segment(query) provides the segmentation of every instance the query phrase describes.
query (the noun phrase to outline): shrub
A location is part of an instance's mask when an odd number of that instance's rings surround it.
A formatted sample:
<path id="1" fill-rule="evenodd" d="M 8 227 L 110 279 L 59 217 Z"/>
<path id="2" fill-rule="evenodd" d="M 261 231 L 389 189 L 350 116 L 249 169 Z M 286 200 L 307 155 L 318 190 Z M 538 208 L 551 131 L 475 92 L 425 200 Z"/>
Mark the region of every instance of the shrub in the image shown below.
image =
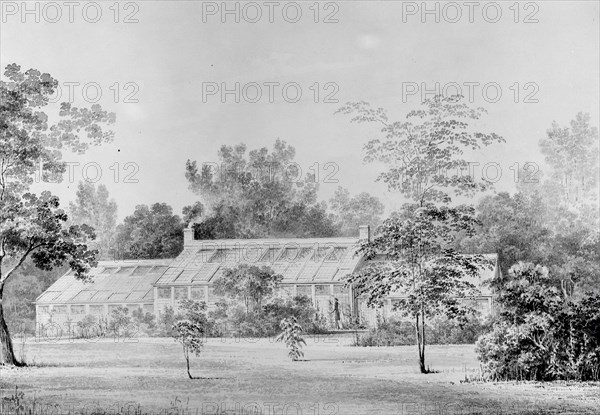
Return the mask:
<path id="1" fill-rule="evenodd" d="M 276 342 L 284 342 L 289 349 L 288 355 L 292 361 L 296 361 L 305 355 L 300 349 L 306 344 L 305 340 L 301 336 L 302 332 L 302 328 L 298 323 L 296 317 L 292 317 L 282 319 L 280 326 L 282 331 L 276 339 Z"/>
<path id="2" fill-rule="evenodd" d="M 545 267 L 535 266 L 529 263 L 519 263 L 510 268 L 508 281 L 504 282 L 498 300 L 502 308 L 495 326 L 491 332 L 484 335 L 477 341 L 476 350 L 484 368 L 484 375 L 489 378 L 500 380 L 598 380 L 600 376 L 600 295 L 589 293 L 578 299 L 571 298 L 554 287 Z"/>

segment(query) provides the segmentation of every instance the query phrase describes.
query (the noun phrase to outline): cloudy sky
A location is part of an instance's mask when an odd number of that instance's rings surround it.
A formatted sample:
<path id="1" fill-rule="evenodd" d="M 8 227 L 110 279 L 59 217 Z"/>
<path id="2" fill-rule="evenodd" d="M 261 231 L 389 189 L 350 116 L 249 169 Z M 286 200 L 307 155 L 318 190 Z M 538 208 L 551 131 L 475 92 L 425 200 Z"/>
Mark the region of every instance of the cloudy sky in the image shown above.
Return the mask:
<path id="1" fill-rule="evenodd" d="M 422 89 L 435 90 L 436 81 L 449 92 L 457 83 L 465 96 L 472 84 L 473 102 L 489 110 L 480 127 L 503 135 L 507 142 L 471 156 L 475 163 L 497 162 L 503 171 L 496 190 L 514 190 L 513 163 L 537 162 L 544 171 L 537 144 L 554 120 L 565 125 L 580 111 L 592 113 L 593 125 L 598 125 L 599 101 L 599 2 L 520 2 L 476 3 L 472 10 L 460 3 L 427 3 L 430 13 L 422 14 L 421 2 L 394 2 L 388 1 L 227 3 L 228 14 L 220 2 L 169 1 L 122 2 L 77 2 L 71 9 L 63 3 L 27 3 L 29 14 L 21 2 L 1 1 L 0 62 L 4 68 L 9 62 L 51 73 L 63 85 L 61 100 L 67 100 L 71 82 L 74 105 L 88 105 L 95 100 L 117 114 L 116 140 L 81 157 L 66 155 L 65 160 L 81 163 L 74 167 L 74 183 L 44 184 L 67 201 L 73 198 L 77 180 L 82 180 L 81 165 L 93 162 L 102 168 L 102 181 L 117 201 L 121 219 L 139 203 L 168 202 L 180 213 L 181 207 L 197 199 L 188 189 L 184 173 L 186 159 L 215 163 L 219 146 L 244 142 L 251 148 L 270 146 L 279 137 L 297 148 L 297 160 L 305 173 L 319 167 L 321 183 L 328 176 L 338 182 L 321 184 L 321 197 L 328 198 L 339 184 L 354 192 L 368 191 L 380 197 L 391 210 L 403 203 L 397 194 L 388 193 L 383 185 L 374 183 L 379 167 L 362 163 L 361 148 L 368 139 L 378 137 L 376 125 L 351 125 L 347 117 L 333 114 L 343 102 L 363 100 L 388 109 L 392 118 L 400 119 L 420 104 Z M 241 86 L 239 104 L 233 92 L 222 97 L 221 89 L 235 90 L 236 82 Z M 115 184 L 116 165 L 121 172 Z M 103 96 L 95 98 L 98 87 Z M 93 168 L 87 174 L 94 179 Z"/>

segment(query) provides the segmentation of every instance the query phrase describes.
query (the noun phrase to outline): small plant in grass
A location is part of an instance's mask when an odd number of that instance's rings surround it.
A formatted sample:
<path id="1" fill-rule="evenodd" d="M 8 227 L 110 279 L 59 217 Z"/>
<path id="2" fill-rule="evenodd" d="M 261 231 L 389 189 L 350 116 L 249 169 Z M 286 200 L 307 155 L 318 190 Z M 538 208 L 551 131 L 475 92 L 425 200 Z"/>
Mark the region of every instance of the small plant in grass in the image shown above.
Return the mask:
<path id="1" fill-rule="evenodd" d="M 292 317 L 283 319 L 280 324 L 282 331 L 275 340 L 278 342 L 284 342 L 289 349 L 289 353 L 288 354 L 292 361 L 298 361 L 300 357 L 304 357 L 304 353 L 300 350 L 302 346 L 307 344 L 301 336 L 303 329 L 298 323 L 296 317 Z"/>
<path id="2" fill-rule="evenodd" d="M 181 302 L 181 308 L 184 313 L 184 319 L 176 322 L 173 326 L 173 336 L 176 342 L 179 342 L 182 346 L 184 357 L 186 361 L 187 373 L 190 379 L 195 379 L 190 372 L 190 355 L 193 354 L 198 357 L 204 344 L 204 339 L 210 328 L 210 322 L 205 313 L 206 305 L 204 302 L 199 303 L 189 300 L 185 300 Z"/>

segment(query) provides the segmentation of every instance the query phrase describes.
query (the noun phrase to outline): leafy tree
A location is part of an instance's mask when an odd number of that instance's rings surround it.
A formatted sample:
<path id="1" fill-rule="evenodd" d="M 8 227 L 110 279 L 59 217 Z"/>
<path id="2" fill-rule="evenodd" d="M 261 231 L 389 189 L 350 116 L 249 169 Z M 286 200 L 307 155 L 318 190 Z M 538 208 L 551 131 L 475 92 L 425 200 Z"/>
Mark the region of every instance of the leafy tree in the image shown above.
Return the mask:
<path id="1" fill-rule="evenodd" d="M 519 192 L 513 196 L 506 192 L 502 192 L 497 194 L 484 196 L 479 202 L 476 208 L 479 225 L 477 233 L 469 238 L 461 238 L 458 249 L 464 252 L 481 253 L 494 252 L 499 254 L 499 265 L 503 275 L 507 274 L 510 267 L 519 261 L 533 262 L 540 263 L 547 257 L 553 234 L 546 221 L 548 208 L 541 197 L 535 194 L 527 195 Z"/>
<path id="2" fill-rule="evenodd" d="M 67 149 L 82 154 L 92 145 L 98 145 L 112 140 L 113 132 L 103 130 L 102 126 L 113 123 L 115 119 L 114 114 L 103 111 L 99 105 L 93 105 L 90 109 L 73 107 L 68 103 L 61 103 L 54 125 L 49 123 L 50 117 L 41 109 L 49 104 L 49 100 L 58 85 L 58 81 L 48 74 L 33 69 L 23 72 L 17 64 L 7 65 L 4 75 L 6 80 L 0 80 L 0 322 L 1 362 L 13 365 L 21 364 L 15 357 L 12 343 L 4 316 L 3 297 L 6 282 L 18 275 L 17 271 L 29 258 L 36 267 L 46 271 L 67 263 L 78 278 L 86 278 L 88 269 L 96 263 L 95 252 L 88 249 L 86 242 L 95 236 L 90 226 L 67 226 L 67 215 L 59 206 L 58 198 L 45 191 L 38 195 L 30 193 L 30 187 L 36 177 L 43 179 L 55 178 L 60 179 L 65 170 L 65 163 L 61 161 L 62 151 Z"/>
<path id="3" fill-rule="evenodd" d="M 590 125 L 590 115 L 579 112 L 570 123 L 570 127 L 560 127 L 555 121 L 547 133 L 547 137 L 540 140 L 540 148 L 551 168 L 550 180 L 559 185 L 561 199 L 570 206 L 580 206 L 587 203 L 597 204 L 600 168 L 599 137 L 597 128 Z"/>
<path id="4" fill-rule="evenodd" d="M 210 331 L 211 324 L 205 313 L 207 305 L 203 302 L 199 303 L 189 300 L 183 300 L 181 303 L 181 308 L 183 312 L 183 319 L 178 321 L 173 325 L 174 339 L 182 345 L 183 354 L 186 361 L 187 372 L 189 379 L 195 379 L 190 372 L 190 355 L 193 354 L 198 357 L 200 354 L 204 345 L 204 340 L 206 336 Z"/>
<path id="5" fill-rule="evenodd" d="M 384 212 L 385 207 L 377 197 L 373 196 L 366 192 L 364 192 L 352 197 L 347 189 L 339 187 L 329 202 L 329 206 L 333 212 L 334 222 L 340 229 L 341 236 L 358 236 L 359 226 L 364 225 L 378 226 L 381 222 L 381 216 Z"/>
<path id="6" fill-rule="evenodd" d="M 419 358 L 419 366 L 421 373 L 430 373 L 425 363 L 425 350 L 426 342 L 425 333 L 427 320 L 439 315 L 466 323 L 468 319 L 475 311 L 471 306 L 459 299 L 473 297 L 477 292 L 476 287 L 469 281 L 477 278 L 482 268 L 490 266 L 489 262 L 482 255 L 466 255 L 458 253 L 451 247 L 458 232 L 464 232 L 471 236 L 475 230 L 476 221 L 473 208 L 465 206 L 453 207 L 439 207 L 429 204 L 423 207 L 413 204 L 406 204 L 401 212 L 388 219 L 378 228 L 376 237 L 372 241 L 362 243 L 358 251 L 368 260 L 384 257 L 387 261 L 369 261 L 364 268 L 349 276 L 348 282 L 353 285 L 360 295 L 366 296 L 369 306 L 381 306 L 391 292 L 403 292 L 404 298 L 394 305 L 403 315 L 413 319 Z"/>
<path id="7" fill-rule="evenodd" d="M 274 290 L 278 287 L 283 278 L 283 275 L 275 274 L 271 268 L 266 266 L 257 266 L 245 264 L 241 264 L 234 268 L 229 268 L 225 269 L 220 277 L 216 278 L 213 283 L 214 293 L 218 295 L 226 296 L 233 299 L 241 300 L 245 306 L 247 312 L 251 309 L 255 312 L 260 312 L 263 299 L 273 294 Z"/>
<path id="8" fill-rule="evenodd" d="M 201 197 L 201 202 L 206 206 L 207 216 L 202 225 L 197 227 L 197 235 L 218 238 L 249 238 L 299 236 L 329 236 L 336 230 L 328 217 L 324 206 L 317 203 L 316 196 L 318 185 L 312 175 L 302 176 L 302 172 L 294 162 L 295 148 L 278 139 L 275 143 L 271 152 L 266 148 L 248 151 L 246 145 L 222 146 L 218 154 L 219 166 L 203 165 L 199 167 L 196 161 L 188 160 L 186 164 L 186 176 L 191 190 Z"/>
<path id="9" fill-rule="evenodd" d="M 173 214 L 172 207 L 165 203 L 156 203 L 149 207 L 145 205 L 138 205 L 132 215 L 126 217 L 121 225 L 117 226 L 116 242 L 123 255 L 124 259 L 145 259 L 174 258 L 183 250 L 183 224 L 180 217 Z"/>
<path id="10" fill-rule="evenodd" d="M 71 202 L 69 206 L 70 220 L 73 224 L 81 225 L 86 224 L 92 226 L 96 233 L 96 243 L 102 259 L 109 259 L 112 246 L 112 241 L 116 229 L 117 213 L 117 205 L 114 199 L 109 199 L 109 194 L 107 189 L 102 183 L 96 188 L 94 184 L 87 182 L 79 182 L 75 202 Z"/>
<path id="11" fill-rule="evenodd" d="M 298 323 L 296 317 L 292 316 L 292 317 L 283 319 L 280 324 L 282 331 L 276 338 L 276 342 L 284 342 L 289 349 L 288 355 L 292 361 L 297 361 L 305 355 L 301 350 L 302 346 L 307 344 L 301 336 L 303 329 Z"/>
<path id="12" fill-rule="evenodd" d="M 464 156 L 465 150 L 478 150 L 483 146 L 505 141 L 502 137 L 494 133 L 483 133 L 472 128 L 469 123 L 478 120 L 486 111 L 482 108 L 470 108 L 464 101 L 462 96 L 438 96 L 423 102 L 423 109 L 411 111 L 406 115 L 407 121 L 390 121 L 386 112 L 383 108 L 372 109 L 367 102 L 348 103 L 336 112 L 354 115 L 350 122 L 375 122 L 381 124 L 383 139 L 371 139 L 365 146 L 366 154 L 364 160 L 368 162 L 381 161 L 389 166 L 377 179 L 385 182 L 390 190 L 398 191 L 406 197 L 422 205 L 428 202 L 449 202 L 452 194 L 470 196 L 477 192 L 489 189 L 492 185 L 485 181 L 479 181 L 470 173 L 468 161 Z"/>

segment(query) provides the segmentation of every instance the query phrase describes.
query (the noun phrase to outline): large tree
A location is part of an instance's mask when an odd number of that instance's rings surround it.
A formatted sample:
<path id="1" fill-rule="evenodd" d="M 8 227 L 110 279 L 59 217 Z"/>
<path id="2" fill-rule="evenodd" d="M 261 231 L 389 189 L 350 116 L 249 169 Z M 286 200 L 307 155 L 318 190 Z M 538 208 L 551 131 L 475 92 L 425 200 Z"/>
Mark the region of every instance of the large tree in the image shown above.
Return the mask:
<path id="1" fill-rule="evenodd" d="M 300 166 L 294 162 L 295 149 L 278 138 L 270 152 L 265 147 L 247 152 L 247 145 L 222 146 L 218 153 L 218 163 L 198 165 L 196 161 L 188 160 L 186 164 L 186 175 L 190 189 L 200 197 L 200 202 L 207 206 L 203 224 L 197 228 L 197 232 L 206 237 L 211 236 L 215 238 L 246 238 L 300 236 L 316 237 L 321 236 L 333 236 L 336 232 L 324 205 L 317 202 L 318 185 L 313 174 L 304 174 Z"/>
<path id="2" fill-rule="evenodd" d="M 339 229 L 342 236 L 358 236 L 359 226 L 364 225 L 378 226 L 381 222 L 381 215 L 384 213 L 385 207 L 381 201 L 376 197 L 364 192 L 351 196 L 349 191 L 342 187 L 338 187 L 333 196 L 329 201 L 329 205 L 332 212 L 334 222 Z"/>
<path id="3" fill-rule="evenodd" d="M 355 286 L 360 294 L 367 297 L 370 306 L 379 305 L 390 292 L 397 290 L 406 294 L 405 299 L 397 303 L 395 307 L 413 319 L 419 355 L 419 366 L 422 373 L 430 372 L 425 364 L 425 330 L 426 320 L 438 314 L 444 314 L 451 319 L 463 319 L 471 309 L 467 306 L 456 299 L 475 294 L 475 287 L 467 280 L 478 275 L 482 267 L 490 266 L 481 255 L 464 255 L 455 249 L 458 237 L 462 234 L 472 236 L 475 230 L 476 221 L 473 208 L 468 206 L 448 207 L 453 195 L 470 196 L 490 188 L 492 183 L 477 179 L 471 172 L 464 152 L 505 141 L 495 133 L 483 133 L 471 125 L 485 113 L 485 109 L 468 107 L 461 96 L 437 96 L 423 102 L 423 108 L 408 112 L 406 121 L 390 121 L 384 108 L 373 109 L 366 102 L 348 103 L 337 112 L 353 115 L 352 122 L 374 122 L 381 125 L 382 139 L 370 139 L 365 146 L 365 162 L 383 162 L 387 168 L 378 178 L 386 183 L 390 191 L 397 191 L 413 203 L 405 204 L 400 212 L 385 221 L 377 230 L 374 240 L 362 243 L 359 251 L 369 259 L 375 259 L 382 256 L 389 261 L 370 261 L 366 267 L 349 277 L 349 283 Z"/>
<path id="4" fill-rule="evenodd" d="M 475 296 L 478 289 L 469 281 L 476 281 L 482 269 L 491 265 L 486 258 L 480 255 L 466 255 L 453 250 L 452 246 L 457 235 L 462 232 L 473 235 L 476 223 L 473 208 L 462 206 L 456 208 L 428 205 L 406 204 L 401 212 L 384 221 L 373 240 L 362 244 L 358 252 L 368 260 L 367 265 L 356 273 L 350 275 L 348 280 L 361 296 L 366 296 L 369 306 L 381 306 L 390 293 L 403 296 L 401 300 L 394 304 L 394 308 L 413 320 L 418 350 L 418 362 L 421 373 L 430 373 L 425 358 L 426 339 L 425 335 L 426 321 L 440 314 L 463 323 L 475 312 L 470 303 L 459 300 Z"/>
<path id="5" fill-rule="evenodd" d="M 410 111 L 406 116 L 407 121 L 390 121 L 386 111 L 382 108 L 373 109 L 367 102 L 350 102 L 336 112 L 353 115 L 351 122 L 363 123 L 370 122 L 380 124 L 382 138 L 370 139 L 365 146 L 365 162 L 382 162 L 387 166 L 377 179 L 386 183 L 390 191 L 398 191 L 407 198 L 423 205 L 427 202 L 450 202 L 452 195 L 472 196 L 477 192 L 491 188 L 491 183 L 477 178 L 470 171 L 469 162 L 465 155 L 465 151 L 478 150 L 493 143 L 504 142 L 502 137 L 494 133 L 482 132 L 472 126 L 486 111 L 482 108 L 472 108 L 464 102 L 464 96 L 437 96 L 422 103 L 423 109 Z"/>
<path id="6" fill-rule="evenodd" d="M 98 145 L 113 139 L 112 132 L 103 130 L 102 126 L 114 122 L 115 115 L 104 111 L 98 104 L 88 108 L 76 108 L 67 103 L 62 103 L 53 124 L 42 108 L 49 105 L 49 100 L 58 85 L 58 81 L 48 74 L 33 69 L 23 72 L 17 64 L 7 66 L 0 84 L 0 323 L 1 363 L 15 365 L 22 364 L 15 357 L 12 343 L 4 316 L 3 299 L 5 284 L 18 274 L 18 270 L 28 258 L 40 269 L 48 270 L 66 263 L 73 269 L 77 278 L 85 278 L 90 267 L 95 265 L 95 251 L 88 249 L 87 240 L 94 237 L 93 229 L 86 225 L 78 226 L 66 226 L 67 216 L 59 206 L 58 198 L 45 191 L 38 195 L 29 192 L 34 179 L 60 178 L 65 169 L 65 164 L 61 161 L 62 151 L 69 150 L 82 154 L 92 145 Z"/>
<path id="7" fill-rule="evenodd" d="M 100 259 L 107 259 L 110 257 L 116 225 L 117 217 L 117 205 L 114 199 L 109 199 L 109 193 L 105 185 L 101 184 L 96 187 L 93 183 L 87 182 L 79 182 L 76 195 L 76 201 L 69 204 L 69 211 L 70 221 L 74 224 L 86 224 L 92 226 L 96 233 L 96 246 L 99 251 Z"/>
<path id="8" fill-rule="evenodd" d="M 118 256 L 124 259 L 147 259 L 174 258 L 183 250 L 183 224 L 180 217 L 174 214 L 171 206 L 165 203 L 156 203 L 151 206 L 143 205 L 137 205 L 132 215 L 127 216 L 122 223 L 118 226 L 115 241 L 116 248 L 119 252 Z"/>

